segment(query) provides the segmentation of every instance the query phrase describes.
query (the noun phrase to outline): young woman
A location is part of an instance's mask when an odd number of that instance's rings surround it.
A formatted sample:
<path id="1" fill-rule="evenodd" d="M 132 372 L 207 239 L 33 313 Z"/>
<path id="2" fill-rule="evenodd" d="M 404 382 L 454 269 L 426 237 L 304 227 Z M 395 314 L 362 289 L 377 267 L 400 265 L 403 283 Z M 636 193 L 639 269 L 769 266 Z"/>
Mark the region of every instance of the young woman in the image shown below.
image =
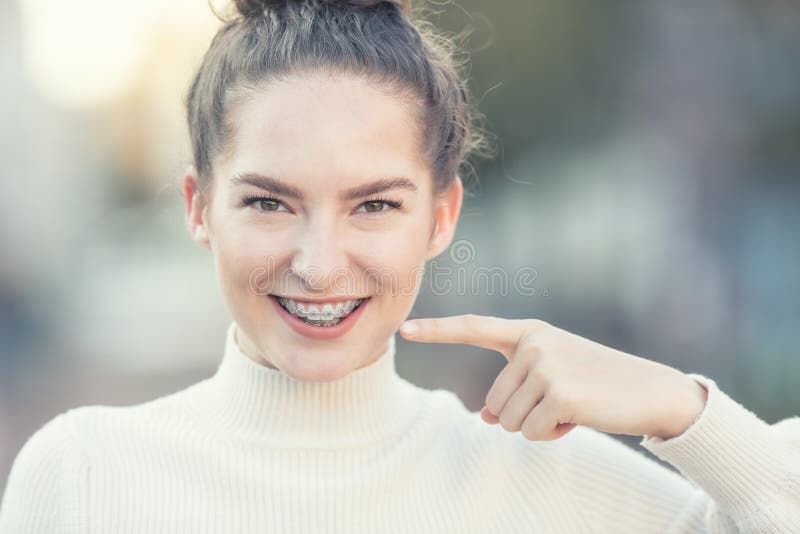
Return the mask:
<path id="1" fill-rule="evenodd" d="M 183 178 L 187 226 L 193 238 L 212 253 L 225 300 L 232 314 L 220 366 L 214 376 L 166 397 L 129 407 L 84 406 L 56 416 L 28 440 L 14 463 L 0 514 L 0 533 L 457 532 L 800 532 L 800 417 L 770 425 L 720 391 L 713 380 L 605 347 L 538 319 L 516 320 L 472 315 L 405 321 L 416 299 L 425 263 L 445 250 L 453 238 L 464 192 L 457 168 L 480 139 L 471 126 L 469 97 L 444 40 L 412 16 L 409 4 L 399 1 L 236 1 L 238 14 L 218 31 L 191 85 L 186 104 L 195 161 Z M 452 392 L 421 389 L 395 372 L 395 331 L 412 341 L 472 344 L 501 352 L 509 361 L 489 391 L 481 414 L 469 412 Z M 676 467 L 683 477 L 605 433 L 643 435 L 641 445 Z"/>

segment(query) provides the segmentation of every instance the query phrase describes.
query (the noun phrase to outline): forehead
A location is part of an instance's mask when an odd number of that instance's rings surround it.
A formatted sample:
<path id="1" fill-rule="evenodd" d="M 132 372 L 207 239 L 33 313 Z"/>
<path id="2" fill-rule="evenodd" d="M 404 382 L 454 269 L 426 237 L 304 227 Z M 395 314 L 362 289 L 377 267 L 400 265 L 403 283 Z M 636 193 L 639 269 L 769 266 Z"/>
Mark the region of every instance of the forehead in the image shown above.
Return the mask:
<path id="1" fill-rule="evenodd" d="M 421 138 L 415 115 L 414 104 L 406 98 L 385 92 L 361 78 L 349 76 L 328 76 L 316 74 L 271 82 L 230 111 L 235 131 L 228 156 L 231 171 L 247 170 L 266 173 L 294 181 L 302 179 L 324 182 L 357 182 L 375 175 L 418 175 L 425 170 L 420 144 Z"/>

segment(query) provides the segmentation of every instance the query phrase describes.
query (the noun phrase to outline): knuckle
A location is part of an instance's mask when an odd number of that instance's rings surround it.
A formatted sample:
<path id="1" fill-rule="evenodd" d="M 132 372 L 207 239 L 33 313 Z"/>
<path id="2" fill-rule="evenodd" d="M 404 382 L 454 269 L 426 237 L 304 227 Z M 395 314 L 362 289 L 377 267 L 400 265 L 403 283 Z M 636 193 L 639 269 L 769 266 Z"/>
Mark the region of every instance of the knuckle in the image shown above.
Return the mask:
<path id="1" fill-rule="evenodd" d="M 537 347 L 537 344 L 533 337 L 533 333 L 529 331 L 525 333 L 519 341 L 519 346 L 521 350 L 528 350 L 534 347 Z"/>
<path id="2" fill-rule="evenodd" d="M 541 393 L 541 388 L 545 390 L 549 387 L 549 379 L 547 375 L 539 369 L 530 369 L 527 374 L 526 381 L 530 383 L 531 385 Z"/>
<path id="3" fill-rule="evenodd" d="M 469 329 L 476 330 L 480 327 L 480 319 L 478 315 L 471 313 L 464 316 L 464 323 Z"/>
<path id="4" fill-rule="evenodd" d="M 536 318 L 528 320 L 530 325 L 533 330 L 542 330 L 551 326 L 549 323 L 543 320 Z"/>
<path id="5" fill-rule="evenodd" d="M 500 400 L 496 394 L 494 394 L 490 391 L 487 395 L 485 400 L 485 404 L 487 408 L 492 414 L 497 415 L 502 410 L 502 406 L 500 404 Z"/>
<path id="6" fill-rule="evenodd" d="M 514 426 L 512 421 L 510 421 L 509 416 L 501 414 L 499 422 L 503 429 L 509 432 L 514 432 L 517 430 Z"/>
<path id="7" fill-rule="evenodd" d="M 527 335 L 520 344 L 519 352 L 528 363 L 534 363 L 539 361 L 543 358 L 544 350 L 540 344 L 532 340 Z"/>
<path id="8" fill-rule="evenodd" d="M 572 406 L 572 398 L 568 391 L 563 386 L 557 385 L 551 385 L 547 390 L 546 394 L 548 398 L 550 405 L 561 413 L 570 410 Z"/>
<path id="9" fill-rule="evenodd" d="M 438 318 L 433 318 L 426 323 L 426 329 L 429 334 L 436 335 L 441 332 L 442 328 L 441 320 Z"/>
<path id="10" fill-rule="evenodd" d="M 525 438 L 532 441 L 536 439 L 536 432 L 534 427 L 527 419 L 523 424 L 521 428 L 521 432 Z"/>

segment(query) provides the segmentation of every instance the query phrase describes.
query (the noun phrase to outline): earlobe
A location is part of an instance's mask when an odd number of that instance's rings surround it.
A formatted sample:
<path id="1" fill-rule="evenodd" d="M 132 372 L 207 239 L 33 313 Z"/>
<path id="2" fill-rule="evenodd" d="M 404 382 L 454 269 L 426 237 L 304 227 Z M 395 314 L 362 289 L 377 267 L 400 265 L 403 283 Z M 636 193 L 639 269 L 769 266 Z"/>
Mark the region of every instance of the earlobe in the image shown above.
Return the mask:
<path id="1" fill-rule="evenodd" d="M 444 251 L 452 241 L 463 201 L 463 185 L 459 176 L 456 176 L 451 185 L 436 198 L 435 206 L 434 228 L 429 241 L 429 248 L 427 260 L 433 259 Z"/>
<path id="2" fill-rule="evenodd" d="M 209 247 L 209 242 L 207 233 L 204 224 L 199 224 L 195 225 L 194 232 L 194 240 L 203 245 L 203 246 Z"/>
<path id="3" fill-rule="evenodd" d="M 199 221 L 194 225 L 194 240 L 203 245 L 208 246 L 208 234 L 206 231 L 205 221 L 201 214 Z"/>
<path id="4" fill-rule="evenodd" d="M 204 197 L 200 189 L 198 179 L 193 166 L 189 166 L 184 175 L 182 188 L 184 196 L 186 213 L 185 213 L 187 229 L 194 240 L 203 246 L 210 249 L 210 243 L 206 225 L 206 218 L 204 214 L 206 206 Z"/>

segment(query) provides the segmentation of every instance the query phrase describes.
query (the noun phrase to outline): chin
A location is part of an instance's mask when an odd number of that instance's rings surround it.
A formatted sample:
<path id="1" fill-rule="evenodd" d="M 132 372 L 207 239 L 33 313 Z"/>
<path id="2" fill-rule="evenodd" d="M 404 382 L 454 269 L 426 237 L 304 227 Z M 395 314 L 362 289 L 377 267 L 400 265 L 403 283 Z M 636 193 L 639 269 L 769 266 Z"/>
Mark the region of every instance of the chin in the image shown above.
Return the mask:
<path id="1" fill-rule="evenodd" d="M 321 356 L 320 360 L 325 360 L 323 364 L 315 357 L 309 357 L 307 352 L 305 356 L 300 356 L 295 362 L 284 362 L 280 365 L 276 365 L 279 369 L 290 377 L 296 380 L 306 382 L 328 382 L 340 379 L 348 375 L 356 369 L 357 365 L 352 366 L 346 365 L 343 359 L 334 355 L 325 355 Z"/>

